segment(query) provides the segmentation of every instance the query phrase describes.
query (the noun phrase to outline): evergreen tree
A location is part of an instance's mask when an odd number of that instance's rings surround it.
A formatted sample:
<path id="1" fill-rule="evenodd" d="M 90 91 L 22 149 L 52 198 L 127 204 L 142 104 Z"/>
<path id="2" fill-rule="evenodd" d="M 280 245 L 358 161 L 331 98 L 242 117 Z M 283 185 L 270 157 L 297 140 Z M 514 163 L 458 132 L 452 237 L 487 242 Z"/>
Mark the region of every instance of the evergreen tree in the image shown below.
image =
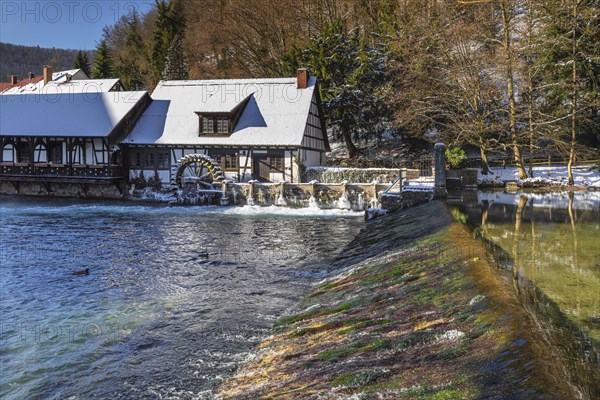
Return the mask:
<path id="1" fill-rule="evenodd" d="M 168 55 L 172 46 L 176 39 L 182 41 L 185 35 L 186 25 L 183 2 L 180 0 L 156 0 L 156 8 L 157 14 L 154 35 L 154 41 L 152 57 L 155 80 L 163 79 Z M 183 49 L 183 45 L 178 45 L 173 48 L 170 61 L 171 65 L 185 65 L 185 59 Z M 176 60 L 172 57 L 182 57 Z M 176 47 L 180 47 L 179 51 Z"/>
<path id="2" fill-rule="evenodd" d="M 165 63 L 165 68 L 162 75 L 162 80 L 185 80 L 189 78 L 189 76 L 186 59 L 183 47 L 183 42 L 180 36 L 176 36 L 172 42 L 168 50 Z"/>
<path id="3" fill-rule="evenodd" d="M 87 52 L 82 52 L 84 51 L 79 50 L 76 57 L 73 67 L 75 69 L 80 69 L 89 77 L 91 74 L 91 69 Z"/>
<path id="4" fill-rule="evenodd" d="M 125 87 L 130 90 L 141 90 L 145 88 L 145 75 L 144 66 L 146 65 L 147 55 L 145 52 L 143 39 L 140 32 L 140 21 L 138 15 L 134 12 L 128 17 L 127 26 L 127 33 L 125 39 L 124 51 L 121 52 L 116 68 L 117 72 Z"/>
<path id="5" fill-rule="evenodd" d="M 110 54 L 106 40 L 102 40 L 99 45 L 97 49 L 94 64 L 94 68 L 92 72 L 92 79 L 105 79 L 113 77 L 113 69 Z"/>
<path id="6" fill-rule="evenodd" d="M 344 20 L 339 20 L 325 28 L 321 35 L 314 37 L 308 48 L 301 50 L 295 49 L 286 57 L 290 72 L 301 66 L 307 66 L 310 72 L 318 77 L 324 106 L 324 111 L 332 126 L 334 133 L 345 142 L 349 157 L 353 158 L 358 155 L 358 149 L 354 143 L 355 139 L 374 139 L 384 130 L 387 112 L 385 105 L 386 93 L 384 82 L 387 58 L 383 49 L 368 46 L 362 38 L 358 30 L 347 32 Z"/>

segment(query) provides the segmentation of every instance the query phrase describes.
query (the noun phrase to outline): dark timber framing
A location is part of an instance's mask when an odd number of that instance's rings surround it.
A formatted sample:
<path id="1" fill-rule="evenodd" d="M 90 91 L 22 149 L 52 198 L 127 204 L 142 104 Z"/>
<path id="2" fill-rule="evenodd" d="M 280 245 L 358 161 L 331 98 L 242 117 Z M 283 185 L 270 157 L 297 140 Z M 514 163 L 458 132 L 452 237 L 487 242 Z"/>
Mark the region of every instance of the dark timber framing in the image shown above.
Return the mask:
<path id="1" fill-rule="evenodd" d="M 84 137 L 62 136 L 0 136 L 0 181 L 44 181 L 51 182 L 78 181 L 103 182 L 107 180 L 122 180 L 126 178 L 126 168 L 123 168 L 122 157 L 115 156 L 123 152 L 118 145 L 130 131 L 141 115 L 151 102 L 150 96 L 146 93 L 135 106 L 116 125 L 106 136 Z M 10 153 L 10 159 L 6 156 Z"/>

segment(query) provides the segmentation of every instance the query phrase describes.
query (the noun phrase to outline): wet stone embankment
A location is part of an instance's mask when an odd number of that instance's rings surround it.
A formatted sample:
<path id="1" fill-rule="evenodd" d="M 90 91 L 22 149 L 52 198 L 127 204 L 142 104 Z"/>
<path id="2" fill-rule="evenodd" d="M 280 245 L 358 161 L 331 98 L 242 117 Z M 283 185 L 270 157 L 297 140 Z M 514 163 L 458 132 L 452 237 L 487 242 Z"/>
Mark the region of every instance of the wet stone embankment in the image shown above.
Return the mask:
<path id="1" fill-rule="evenodd" d="M 536 330 L 531 324 L 521 318 L 502 288 L 507 284 L 493 269 L 484 248 L 464 225 L 454 222 L 444 203 L 436 201 L 392 214 L 386 218 L 370 223 L 348 248 L 352 249 L 335 263 L 340 272 L 332 278 L 322 282 L 292 311 L 276 322 L 273 334 L 259 345 L 254 358 L 221 386 L 219 396 L 224 399 L 477 399 L 532 399 L 552 397 L 567 398 L 572 394 L 536 366 L 529 339 L 520 329 Z"/>

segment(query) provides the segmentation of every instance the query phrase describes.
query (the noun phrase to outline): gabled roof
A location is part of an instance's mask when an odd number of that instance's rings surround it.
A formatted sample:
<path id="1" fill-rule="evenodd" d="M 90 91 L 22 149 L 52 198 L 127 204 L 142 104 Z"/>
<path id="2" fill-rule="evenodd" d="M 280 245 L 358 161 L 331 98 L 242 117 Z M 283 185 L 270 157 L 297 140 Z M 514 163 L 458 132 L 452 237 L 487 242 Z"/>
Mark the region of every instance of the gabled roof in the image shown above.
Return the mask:
<path id="1" fill-rule="evenodd" d="M 42 92 L 42 89 L 46 87 L 43 80 L 43 75 L 39 75 L 32 78 L 33 79 L 26 78 L 19 81 L 14 85 L 10 82 L 6 82 L 0 83 L 0 94 L 38 93 Z M 75 70 L 59 71 L 52 74 L 52 80 L 48 84 L 55 83 L 53 84 L 73 82 L 89 81 L 89 78 L 82 69 L 73 69 Z"/>
<path id="2" fill-rule="evenodd" d="M 82 69 L 75 69 L 71 70 L 59 71 L 53 73 L 52 76 L 52 80 L 55 81 L 66 81 L 68 76 L 72 77 L 75 80 L 80 80 L 89 79 L 89 78 Z"/>
<path id="3" fill-rule="evenodd" d="M 39 95 L 31 94 L 9 95 L 0 96 L 0 136 L 70 137 L 105 137 L 111 134 L 117 125 L 148 96 L 146 91 L 132 92 L 78 93 L 66 95 Z"/>
<path id="4" fill-rule="evenodd" d="M 54 81 L 49 82 L 43 89 L 44 93 L 83 93 L 106 92 L 111 91 L 116 85 L 121 83 L 119 79 L 87 79 L 85 80 L 77 80 L 60 82 Z"/>
<path id="5" fill-rule="evenodd" d="M 200 109 L 195 112 L 199 114 L 206 113 L 231 113 L 239 107 L 243 105 L 250 97 L 254 95 L 254 92 L 253 92 L 240 101 L 239 96 L 225 96 L 225 98 L 221 98 L 221 96 L 217 95 L 211 95 L 207 100 L 207 101 L 200 105 Z"/>
<path id="6" fill-rule="evenodd" d="M 31 79 L 31 80 L 27 78 L 20 81 L 19 81 L 14 85 L 10 82 L 4 82 L 0 83 L 0 93 L 3 93 L 10 90 L 18 91 L 18 89 L 22 88 L 28 85 L 36 85 L 38 82 L 43 81 L 43 76 L 37 76 Z"/>
<path id="7" fill-rule="evenodd" d="M 123 144 L 150 144 L 212 146 L 280 146 L 297 147 L 301 146 L 316 85 L 316 78 L 311 77 L 307 89 L 297 89 L 297 78 L 187 81 L 161 81 L 152 95 L 153 101 L 143 114 L 131 133 L 123 140 Z M 221 136 L 199 135 L 199 116 L 195 113 L 231 111 L 247 99 L 247 102 L 230 136 Z"/>

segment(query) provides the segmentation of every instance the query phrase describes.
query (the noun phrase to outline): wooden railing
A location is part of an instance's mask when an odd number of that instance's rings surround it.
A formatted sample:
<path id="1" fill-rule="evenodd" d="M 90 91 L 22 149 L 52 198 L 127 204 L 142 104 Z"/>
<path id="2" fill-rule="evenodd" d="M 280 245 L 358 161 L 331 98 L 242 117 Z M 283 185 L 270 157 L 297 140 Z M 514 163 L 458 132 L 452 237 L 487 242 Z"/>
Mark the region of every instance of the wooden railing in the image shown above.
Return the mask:
<path id="1" fill-rule="evenodd" d="M 122 177 L 123 171 L 120 166 L 100 165 L 90 165 L 78 164 L 72 165 L 45 163 L 5 163 L 0 163 L 0 175 L 18 176 L 41 177 L 45 176 L 52 177 L 72 177 L 95 178 L 115 178 Z"/>

